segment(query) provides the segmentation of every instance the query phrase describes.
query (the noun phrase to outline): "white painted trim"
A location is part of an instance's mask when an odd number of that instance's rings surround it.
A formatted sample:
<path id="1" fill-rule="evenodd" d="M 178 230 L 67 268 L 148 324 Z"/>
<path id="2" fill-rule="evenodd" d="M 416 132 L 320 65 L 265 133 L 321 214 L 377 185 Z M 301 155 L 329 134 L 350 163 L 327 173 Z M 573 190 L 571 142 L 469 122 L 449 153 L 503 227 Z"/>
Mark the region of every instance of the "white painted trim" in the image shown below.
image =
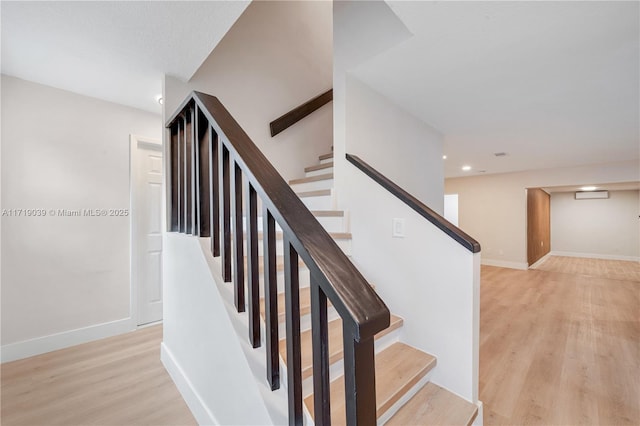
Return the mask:
<path id="1" fill-rule="evenodd" d="M 552 252 L 549 252 L 537 261 L 534 264 L 530 265 L 528 269 L 534 269 L 541 265 L 543 263 L 551 256 L 552 256 Z"/>
<path id="2" fill-rule="evenodd" d="M 138 292 L 138 270 L 137 265 L 138 245 L 135 237 L 137 229 L 136 221 L 135 220 L 137 212 L 135 200 L 137 196 L 136 190 L 137 174 L 140 171 L 136 168 L 138 157 L 138 147 L 141 143 L 157 147 L 163 155 L 163 163 L 165 158 L 164 151 L 161 140 L 130 134 L 129 182 L 130 190 L 130 213 L 129 217 L 130 227 L 130 257 L 129 261 L 130 273 L 130 315 L 136 325 L 139 325 Z M 161 221 L 161 229 L 166 229 L 166 216 L 163 214 Z M 166 205 L 166 199 L 163 198 L 163 205 Z M 164 198 L 166 191 L 162 191 Z M 165 173 L 163 173 L 163 185 Z M 162 209 L 164 214 L 166 209 Z"/>
<path id="3" fill-rule="evenodd" d="M 483 426 L 483 402 L 479 400 L 476 404 L 478 409 L 478 411 L 477 415 L 475 419 L 472 423 L 473 426 Z"/>
<path id="4" fill-rule="evenodd" d="M 590 253 L 567 252 L 561 251 L 553 251 L 550 254 L 554 256 L 577 257 L 582 258 L 603 259 L 606 260 L 612 260 L 631 261 L 640 262 L 640 257 L 633 256 L 600 254 Z"/>
<path id="5" fill-rule="evenodd" d="M 483 265 L 500 267 L 507 268 L 522 270 L 527 270 L 529 265 L 525 262 L 517 262 L 482 258 L 480 263 Z"/>
<path id="6" fill-rule="evenodd" d="M 5 345 L 0 348 L 0 358 L 2 363 L 25 358 L 85 343 L 121 334 L 132 331 L 136 329 L 133 319 L 131 317 L 114 321 L 90 326 L 23 341 Z"/>
<path id="7" fill-rule="evenodd" d="M 195 418 L 199 425 L 216 425 L 221 423 L 216 421 L 215 417 L 208 408 L 178 363 L 168 347 L 162 341 L 161 348 L 161 360 L 166 369 Z"/>

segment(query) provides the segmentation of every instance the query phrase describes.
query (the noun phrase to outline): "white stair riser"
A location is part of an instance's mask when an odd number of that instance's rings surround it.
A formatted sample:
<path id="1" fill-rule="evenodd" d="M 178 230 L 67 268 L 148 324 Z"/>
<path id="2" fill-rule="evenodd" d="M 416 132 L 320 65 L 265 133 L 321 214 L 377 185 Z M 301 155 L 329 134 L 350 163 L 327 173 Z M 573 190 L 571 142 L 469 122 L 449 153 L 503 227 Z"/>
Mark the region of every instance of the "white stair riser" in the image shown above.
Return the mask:
<path id="1" fill-rule="evenodd" d="M 411 388 L 407 392 L 402 395 L 398 401 L 387 410 L 384 414 L 380 416 L 377 421 L 377 425 L 383 425 L 389 420 L 421 389 L 428 383 L 429 383 L 435 370 L 438 367 L 434 367 Z"/>
<path id="2" fill-rule="evenodd" d="M 339 239 L 335 240 L 338 245 L 347 256 L 351 256 L 351 239 Z"/>
<path id="3" fill-rule="evenodd" d="M 294 184 L 290 185 L 295 192 L 302 192 L 318 190 L 329 189 L 333 189 L 333 178 L 329 179 L 325 179 L 317 181 Z"/>
<path id="4" fill-rule="evenodd" d="M 316 218 L 323 227 L 329 232 L 347 232 L 349 231 L 346 226 L 346 221 L 344 216 L 317 216 Z M 264 226 L 263 217 L 257 217 L 257 227 L 259 232 L 263 231 Z M 247 230 L 247 224 L 246 217 L 243 217 L 243 230 Z M 282 230 L 280 226 L 276 222 L 276 231 L 281 232 Z"/>
<path id="5" fill-rule="evenodd" d="M 325 196 L 320 196 L 306 197 L 300 198 L 309 210 L 334 210 L 334 198 L 330 195 Z"/>
<path id="6" fill-rule="evenodd" d="M 310 177 L 331 173 L 332 175 L 334 168 L 332 167 L 327 167 L 329 168 L 325 168 L 317 170 L 306 172 L 305 173 L 305 177 Z"/>
<path id="7" fill-rule="evenodd" d="M 333 157 L 329 157 L 331 158 L 324 159 L 319 161 L 319 164 L 323 164 L 332 163 L 333 161 Z"/>
<path id="8" fill-rule="evenodd" d="M 345 225 L 345 218 L 336 216 L 319 216 L 321 217 L 316 217 L 320 224 L 329 232 L 349 232 Z"/>
<path id="9" fill-rule="evenodd" d="M 309 287 L 310 283 L 310 274 L 308 269 L 301 266 L 299 270 L 299 278 L 300 288 Z M 284 280 L 284 271 L 278 271 L 277 276 L 277 283 L 278 293 L 281 293 L 285 291 Z M 260 297 L 263 298 L 264 296 L 264 274 L 260 274 L 259 287 L 260 293 Z"/>
<path id="10" fill-rule="evenodd" d="M 338 245 L 343 251 L 345 254 L 350 255 L 351 253 L 351 239 L 334 239 Z M 280 256 L 284 255 L 284 244 L 282 238 L 276 238 L 276 255 Z M 260 237 L 258 240 L 258 255 L 263 257 L 264 253 L 264 245 L 263 241 Z M 243 252 L 246 257 L 248 252 L 248 247 L 246 239 L 243 242 Z"/>
<path id="11" fill-rule="evenodd" d="M 311 329 L 311 314 L 307 314 L 300 317 L 300 327 L 301 333 L 307 330 Z M 328 321 L 330 322 L 334 320 L 339 318 L 339 315 L 333 306 L 328 306 L 327 313 Z M 279 323 L 279 337 L 282 339 L 286 334 L 286 321 L 284 320 Z M 284 312 L 285 306 L 278 306 L 279 312 Z"/>
<path id="12" fill-rule="evenodd" d="M 264 228 L 264 224 L 263 217 L 261 216 L 257 218 L 257 227 L 259 232 L 261 232 Z M 246 231 L 247 229 L 247 222 L 246 217 L 247 216 L 243 217 L 243 230 Z M 282 230 L 276 221 L 275 228 L 277 232 L 281 232 Z"/>

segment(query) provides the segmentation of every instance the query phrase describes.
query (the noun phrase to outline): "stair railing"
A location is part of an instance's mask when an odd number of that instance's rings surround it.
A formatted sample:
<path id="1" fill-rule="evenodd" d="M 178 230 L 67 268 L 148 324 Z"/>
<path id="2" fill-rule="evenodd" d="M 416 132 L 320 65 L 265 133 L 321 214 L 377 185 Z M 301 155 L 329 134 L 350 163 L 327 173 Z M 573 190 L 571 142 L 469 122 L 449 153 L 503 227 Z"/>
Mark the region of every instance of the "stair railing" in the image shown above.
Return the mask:
<path id="1" fill-rule="evenodd" d="M 272 137 L 273 137 L 304 118 L 323 106 L 333 100 L 333 89 L 329 89 L 329 90 L 300 105 L 299 106 L 284 114 L 270 123 L 270 132 Z"/>
<path id="2" fill-rule="evenodd" d="M 449 236 L 472 253 L 478 253 L 481 249 L 480 244 L 474 239 L 416 198 L 357 156 L 346 153 L 347 160 L 388 191 Z"/>
<path id="3" fill-rule="evenodd" d="M 259 287 L 258 242 L 258 196 L 262 202 L 267 378 L 272 390 L 280 388 L 276 252 L 276 223 L 282 228 L 284 248 L 286 336 L 289 424 L 303 424 L 298 259 L 302 259 L 310 272 L 311 315 L 312 329 L 314 420 L 316 424 L 331 424 L 327 306 L 329 300 L 342 319 L 343 331 L 346 423 L 350 425 L 374 425 L 376 421 L 374 335 L 389 326 L 390 315 L 387 307 L 330 236 L 217 98 L 200 92 L 192 92 L 167 122 L 169 150 L 169 231 L 211 237 L 212 256 L 221 256 L 222 274 L 226 283 L 233 279 L 234 300 L 238 313 L 248 309 L 250 343 L 255 347 L 261 346 Z M 247 302 L 245 298 L 244 243 L 247 247 Z M 243 204 L 246 209 L 246 239 L 243 230 Z"/>

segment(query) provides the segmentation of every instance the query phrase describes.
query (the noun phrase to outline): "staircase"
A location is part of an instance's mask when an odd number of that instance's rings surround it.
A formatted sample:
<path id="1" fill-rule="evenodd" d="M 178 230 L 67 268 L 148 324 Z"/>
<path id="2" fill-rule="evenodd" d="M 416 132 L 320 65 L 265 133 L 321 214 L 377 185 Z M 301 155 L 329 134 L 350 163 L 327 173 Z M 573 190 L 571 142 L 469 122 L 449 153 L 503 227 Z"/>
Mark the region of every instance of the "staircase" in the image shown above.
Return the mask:
<path id="1" fill-rule="evenodd" d="M 333 153 L 321 155 L 317 164 L 306 167 L 304 176 L 287 184 L 218 99 L 200 92 L 192 92 L 168 121 L 169 174 L 168 179 L 169 232 L 211 238 L 211 256 L 220 258 L 222 281 L 232 283 L 234 308 L 238 313 L 246 312 L 250 347 L 263 347 L 266 360 L 266 379 L 271 391 L 286 387 L 289 424 L 346 424 L 353 425 L 394 424 L 471 424 L 479 413 L 475 405 L 430 382 L 436 363 L 435 357 L 402 342 L 403 319 L 390 313 L 386 305 L 349 258 L 351 251 L 348 214 L 336 209 L 333 184 Z M 447 234 L 462 244 L 478 244 L 399 188 L 392 188 L 409 205 Z M 366 173 L 379 182 L 383 178 L 373 170 Z M 178 295 L 189 288 L 173 286 Z M 182 314 L 191 318 L 191 312 L 181 306 Z M 182 273 L 185 267 L 178 262 L 174 265 Z M 395 185 L 385 182 L 387 189 Z"/>
<path id="2" fill-rule="evenodd" d="M 392 314 L 390 326 L 375 335 L 376 411 L 378 424 L 401 425 L 471 425 L 475 419 L 478 411 L 475 405 L 428 381 L 437 362 L 435 357 L 401 342 L 403 319 Z M 342 211 L 336 210 L 333 195 L 333 152 L 319 157 L 319 163 L 305 168 L 305 177 L 288 181 L 291 187 L 348 256 L 350 255 L 351 240 L 347 215 Z M 342 373 L 343 342 L 341 321 L 336 313 L 330 310 L 328 328 L 329 362 L 331 366 L 331 424 L 346 424 L 345 404 L 335 403 L 344 400 L 345 385 Z M 301 331 L 301 370 L 304 383 L 304 402 L 309 415 L 313 418 L 314 406 L 312 383 L 313 368 L 312 345 L 312 333 L 309 319 L 300 321 L 309 326 Z M 300 314 L 308 317 L 311 306 L 309 287 L 301 280 L 300 297 Z M 279 341 L 279 351 L 284 367 L 287 361 L 286 338 Z M 284 306 L 285 294 L 281 291 L 278 295 L 280 306 Z M 264 318 L 264 299 L 261 299 L 261 313 Z M 284 313 L 279 320 L 284 324 L 285 318 Z M 301 275 L 305 269 L 303 264 L 300 268 Z"/>

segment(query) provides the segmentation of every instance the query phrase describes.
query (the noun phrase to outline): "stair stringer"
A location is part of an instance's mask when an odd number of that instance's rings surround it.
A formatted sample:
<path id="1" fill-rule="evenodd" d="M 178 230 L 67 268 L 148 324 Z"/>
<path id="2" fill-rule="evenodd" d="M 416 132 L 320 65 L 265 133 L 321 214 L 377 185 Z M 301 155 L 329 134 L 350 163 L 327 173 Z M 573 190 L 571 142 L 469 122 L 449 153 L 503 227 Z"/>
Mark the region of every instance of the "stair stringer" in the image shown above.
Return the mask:
<path id="1" fill-rule="evenodd" d="M 281 368 L 280 389 L 272 391 L 267 381 L 266 374 L 266 351 L 264 322 L 261 320 L 261 347 L 255 348 L 249 343 L 248 328 L 248 316 L 246 312 L 238 313 L 234 305 L 233 284 L 229 282 L 224 282 L 221 272 L 221 262 L 219 257 L 214 258 L 210 251 L 210 238 L 199 238 L 200 246 L 221 297 L 223 299 L 226 312 L 231 322 L 239 344 L 245 356 L 249 368 L 254 379 L 255 386 L 258 390 L 263 400 L 265 406 L 271 418 L 271 424 L 278 425 L 288 425 L 288 399 L 286 381 L 286 372 L 281 358 L 280 362 Z"/>

